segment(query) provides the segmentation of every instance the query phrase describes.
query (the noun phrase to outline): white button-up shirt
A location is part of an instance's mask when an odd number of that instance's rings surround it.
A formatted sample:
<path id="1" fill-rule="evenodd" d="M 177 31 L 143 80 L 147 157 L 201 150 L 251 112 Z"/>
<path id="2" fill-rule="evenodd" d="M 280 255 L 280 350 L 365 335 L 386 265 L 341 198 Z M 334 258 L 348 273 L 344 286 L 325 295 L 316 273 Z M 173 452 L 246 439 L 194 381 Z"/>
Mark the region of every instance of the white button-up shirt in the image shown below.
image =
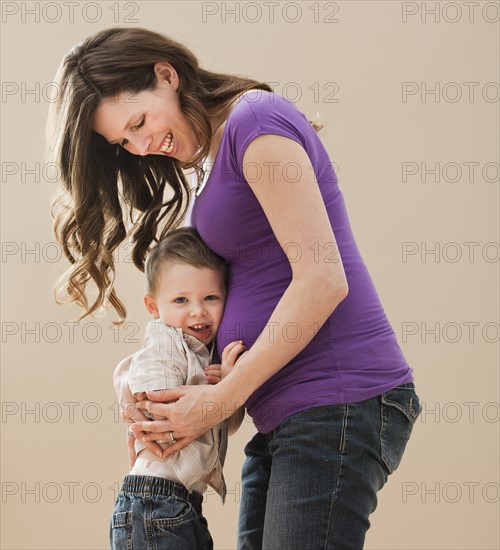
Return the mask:
<path id="1" fill-rule="evenodd" d="M 183 333 L 182 329 L 167 326 L 160 319 L 148 322 L 142 348 L 133 355 L 129 371 L 129 383 L 132 393 L 136 394 L 149 391 L 169 389 L 183 385 L 208 384 L 204 370 L 209 364 L 210 358 L 208 349 L 202 342 L 193 336 Z M 213 487 L 225 500 L 226 488 L 222 470 L 227 448 L 227 423 L 222 422 L 179 451 L 169 460 L 153 459 L 152 453 L 148 454 L 149 460 L 143 462 L 139 472 L 136 467 L 130 474 L 154 475 L 180 482 L 190 491 L 204 489 L 205 483 Z M 139 452 L 146 448 L 142 442 L 135 440 L 135 449 L 139 459 Z"/>

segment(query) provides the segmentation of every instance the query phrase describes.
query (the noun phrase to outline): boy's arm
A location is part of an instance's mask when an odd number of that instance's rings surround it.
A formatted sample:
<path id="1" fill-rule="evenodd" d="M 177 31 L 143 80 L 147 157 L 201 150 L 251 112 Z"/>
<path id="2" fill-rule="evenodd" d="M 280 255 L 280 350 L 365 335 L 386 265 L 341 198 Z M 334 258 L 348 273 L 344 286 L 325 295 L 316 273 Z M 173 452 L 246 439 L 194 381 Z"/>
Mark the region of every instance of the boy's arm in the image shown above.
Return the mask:
<path id="1" fill-rule="evenodd" d="M 135 355 L 134 362 L 131 368 L 128 382 L 136 400 L 146 399 L 146 392 L 174 388 L 186 383 L 188 365 L 182 344 L 179 340 L 177 332 L 171 327 L 158 323 L 149 323 L 146 329 L 146 333 L 141 352 Z M 166 419 L 162 416 L 146 413 L 147 419 L 153 421 Z M 144 432 L 136 432 L 135 437 L 140 440 L 151 450 L 149 443 L 143 440 Z M 173 441 L 157 440 L 158 446 L 163 450 L 166 445 L 170 445 Z M 162 453 L 155 452 L 160 458 Z"/>
<path id="2" fill-rule="evenodd" d="M 135 407 L 137 402 L 130 389 L 128 382 L 128 376 L 132 355 L 131 355 L 120 361 L 113 374 L 113 381 L 116 393 L 121 410 L 122 419 L 129 427 L 135 422 L 146 420 L 148 419 L 139 408 Z M 131 469 L 136 461 L 135 442 L 135 438 L 129 430 L 127 430 L 127 442 L 129 458 L 129 465 Z M 162 454 L 162 448 L 155 442 L 148 442 L 147 447 L 161 458 Z"/>

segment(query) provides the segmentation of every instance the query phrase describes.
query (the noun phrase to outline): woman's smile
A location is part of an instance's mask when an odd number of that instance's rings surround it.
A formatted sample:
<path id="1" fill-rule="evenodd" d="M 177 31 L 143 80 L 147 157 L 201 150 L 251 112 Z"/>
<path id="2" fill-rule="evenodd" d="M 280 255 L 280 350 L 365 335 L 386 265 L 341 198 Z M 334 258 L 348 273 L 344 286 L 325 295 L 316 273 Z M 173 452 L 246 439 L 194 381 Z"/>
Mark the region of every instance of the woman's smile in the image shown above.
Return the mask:
<path id="1" fill-rule="evenodd" d="M 197 136 L 180 107 L 177 89 L 178 83 L 168 63 L 159 63 L 160 67 L 156 88 L 133 94 L 124 92 L 116 96 L 103 98 L 96 109 L 92 121 L 92 129 L 102 136 L 111 144 L 119 144 L 132 154 L 142 156 L 153 154 L 170 156 L 185 162 L 194 157 L 199 147 L 199 142 Z"/>

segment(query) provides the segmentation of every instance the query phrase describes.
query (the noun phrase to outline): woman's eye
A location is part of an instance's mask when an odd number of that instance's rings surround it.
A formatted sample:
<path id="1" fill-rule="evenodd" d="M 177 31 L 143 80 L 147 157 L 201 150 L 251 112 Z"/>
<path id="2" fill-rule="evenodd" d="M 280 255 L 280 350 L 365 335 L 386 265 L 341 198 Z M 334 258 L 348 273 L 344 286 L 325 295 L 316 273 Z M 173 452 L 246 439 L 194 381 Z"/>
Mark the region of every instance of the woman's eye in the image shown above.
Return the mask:
<path id="1" fill-rule="evenodd" d="M 143 126 L 145 121 L 145 117 L 143 117 L 139 123 L 138 125 L 137 123 L 137 125 L 133 127 L 133 131 L 134 130 L 140 129 Z"/>
<path id="2" fill-rule="evenodd" d="M 128 144 L 128 140 L 124 139 L 120 144 L 121 147 L 125 147 L 126 144 Z"/>
<path id="3" fill-rule="evenodd" d="M 187 302 L 187 299 L 184 297 L 180 297 L 175 299 L 175 303 L 177 303 L 182 304 Z"/>

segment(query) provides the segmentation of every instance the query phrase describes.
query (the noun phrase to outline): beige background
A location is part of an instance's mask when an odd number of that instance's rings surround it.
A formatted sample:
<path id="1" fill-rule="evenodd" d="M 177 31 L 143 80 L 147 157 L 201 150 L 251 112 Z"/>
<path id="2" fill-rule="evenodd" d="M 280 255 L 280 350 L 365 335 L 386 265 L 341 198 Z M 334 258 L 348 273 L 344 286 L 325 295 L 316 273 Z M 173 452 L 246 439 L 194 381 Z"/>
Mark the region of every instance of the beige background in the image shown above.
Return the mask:
<path id="1" fill-rule="evenodd" d="M 129 310 L 128 325 L 113 332 L 110 316 L 70 325 L 78 309 L 53 304 L 51 285 L 67 265 L 53 241 L 49 212 L 54 173 L 43 161 L 43 135 L 48 105 L 57 91 L 50 85 L 61 57 L 70 47 L 96 31 L 114 25 L 142 26 L 166 33 L 192 47 L 204 67 L 276 83 L 275 91 L 288 97 L 311 118 L 318 110 L 328 124 L 320 135 L 336 166 L 357 240 L 416 379 L 424 408 L 401 466 L 383 490 L 366 539 L 366 549 L 499 549 L 498 434 L 498 250 L 499 52 L 498 3 L 409 2 L 280 2 L 271 21 L 269 3 L 225 2 L 240 17 L 223 12 L 220 2 L 73 2 L 74 14 L 64 2 L 3 2 L 2 45 L 2 424 L 2 549 L 106 549 L 109 518 L 119 483 L 127 468 L 124 428 L 118 418 L 110 375 L 118 361 L 138 348 L 148 316 L 142 304 L 143 278 L 128 260 L 126 247 L 118 259 L 118 290 Z M 234 549 L 243 446 L 254 430 L 247 421 L 232 439 L 226 472 L 230 493 L 223 508 L 215 494 L 207 494 L 205 508 L 217 549 Z M 439 179 L 427 172 L 439 163 Z M 436 86 L 439 96 L 420 93 Z M 428 13 L 438 4 L 438 15 Z"/>

